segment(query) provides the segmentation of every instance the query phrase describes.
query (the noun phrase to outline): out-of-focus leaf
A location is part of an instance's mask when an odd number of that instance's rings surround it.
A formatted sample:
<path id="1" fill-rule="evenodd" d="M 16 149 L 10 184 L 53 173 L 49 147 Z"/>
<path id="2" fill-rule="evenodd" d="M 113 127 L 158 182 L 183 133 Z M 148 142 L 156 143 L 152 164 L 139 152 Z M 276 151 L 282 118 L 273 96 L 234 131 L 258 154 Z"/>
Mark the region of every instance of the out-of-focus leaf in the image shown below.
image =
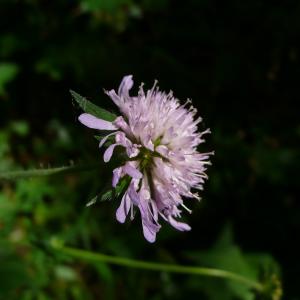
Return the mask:
<path id="1" fill-rule="evenodd" d="M 7 57 L 11 55 L 13 53 L 19 48 L 22 48 L 22 42 L 17 37 L 17 36 L 11 33 L 6 33 L 8 34 L 1 34 L 0 39 L 0 56 L 3 57 Z"/>
<path id="2" fill-rule="evenodd" d="M 111 121 L 115 120 L 117 116 L 114 114 L 106 110 L 99 107 L 77 93 L 71 90 L 70 91 L 70 92 L 74 100 L 77 102 L 84 112 L 91 114 L 95 116 L 104 120 Z"/>
<path id="3" fill-rule="evenodd" d="M 71 267 L 64 265 L 57 265 L 54 270 L 55 272 L 56 277 L 65 281 L 76 281 L 78 278 L 77 273 Z"/>
<path id="4" fill-rule="evenodd" d="M 10 124 L 11 128 L 11 130 L 20 136 L 25 137 L 29 132 L 29 126 L 27 122 L 23 121 L 15 121 Z"/>
<path id="5" fill-rule="evenodd" d="M 205 265 L 209 267 L 217 268 L 233 272 L 255 281 L 260 281 L 264 263 L 268 260 L 268 263 L 274 263 L 273 259 L 267 259 L 265 254 L 256 255 L 252 257 L 244 254 L 238 246 L 234 244 L 232 231 L 230 226 L 227 226 L 222 233 L 212 248 L 207 251 L 189 253 L 188 256 L 202 265 Z M 206 284 L 202 287 L 205 292 L 210 298 L 215 300 L 220 299 L 220 293 L 223 295 L 221 299 L 226 299 L 255 300 L 255 294 L 249 288 L 234 281 L 227 281 L 220 284 L 220 289 L 214 289 L 210 284 Z"/>
<path id="6" fill-rule="evenodd" d="M 42 60 L 38 62 L 37 63 L 35 67 L 37 72 L 40 73 L 44 73 L 48 75 L 54 80 L 60 80 L 62 77 L 62 71 L 49 61 L 45 60 Z"/>
<path id="7" fill-rule="evenodd" d="M 18 66 L 16 64 L 12 63 L 0 63 L 0 95 L 1 95 L 5 94 L 5 90 L 6 84 L 13 80 L 16 76 L 19 70 Z"/>
<path id="8" fill-rule="evenodd" d="M 20 199 L 22 199 L 22 203 L 19 207 L 24 211 L 30 212 L 34 206 L 38 204 L 41 200 L 42 201 L 45 196 L 49 196 L 53 194 L 54 192 L 54 187 L 44 182 L 38 178 L 37 178 L 27 181 L 21 180 L 17 182 L 17 189 L 16 196 Z"/>
<path id="9" fill-rule="evenodd" d="M 11 295 L 18 289 L 29 283 L 29 278 L 24 264 L 20 258 L 13 252 L 9 244 L 5 241 L 0 241 L 0 279 L 1 277 L 0 284 L 0 299 L 10 299 Z"/>
<path id="10" fill-rule="evenodd" d="M 125 4 L 127 4 L 131 2 L 130 0 L 81 0 L 81 9 L 84 11 L 88 11 L 92 12 L 97 11 L 104 11 L 112 13 L 113 13 L 120 8 L 119 7 Z"/>
<path id="11" fill-rule="evenodd" d="M 109 283 L 112 283 L 113 281 L 113 274 L 108 264 L 104 263 L 99 263 L 94 265 L 97 271 L 103 280 L 104 280 Z"/>
<path id="12" fill-rule="evenodd" d="M 127 175 L 121 179 L 115 188 L 110 188 L 108 189 L 100 195 L 98 195 L 91 199 L 86 205 L 86 206 L 90 206 L 96 203 L 97 202 L 102 202 L 114 199 L 119 197 L 125 192 L 127 188 L 130 183 L 130 177 Z"/>

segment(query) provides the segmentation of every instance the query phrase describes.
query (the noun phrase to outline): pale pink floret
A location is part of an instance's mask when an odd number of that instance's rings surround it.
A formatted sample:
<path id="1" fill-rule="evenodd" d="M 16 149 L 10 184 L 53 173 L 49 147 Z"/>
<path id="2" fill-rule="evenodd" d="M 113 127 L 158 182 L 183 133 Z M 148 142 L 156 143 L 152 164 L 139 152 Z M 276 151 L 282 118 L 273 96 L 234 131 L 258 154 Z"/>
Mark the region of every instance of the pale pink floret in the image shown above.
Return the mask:
<path id="1" fill-rule="evenodd" d="M 94 129 L 115 131 L 105 137 L 100 143 L 100 147 L 104 144 L 109 136 L 115 136 L 115 143 L 109 146 L 104 153 L 104 161 L 108 163 L 116 146 L 120 146 L 124 148 L 130 161 L 117 168 L 113 172 L 112 184 L 115 188 L 122 176 L 129 175 L 132 179 L 122 198 L 121 203 L 116 213 L 116 217 L 119 222 L 124 223 L 128 214 L 133 218 L 133 211 L 136 206 L 139 210 L 141 215 L 144 236 L 150 242 L 155 242 L 156 234 L 160 230 L 159 217 L 170 223 L 174 227 L 181 231 L 186 231 L 191 229 L 189 225 L 175 220 L 181 217 L 181 207 L 191 212 L 183 203 L 183 197 L 200 199 L 197 193 L 192 193 L 191 190 L 202 190 L 204 181 L 208 177 L 205 173 L 207 165 L 211 163 L 207 160 L 212 153 L 199 153 L 196 148 L 204 142 L 203 135 L 209 133 L 209 129 L 199 133 L 197 125 L 201 122 L 201 118 L 195 118 L 197 110 L 191 106 L 189 99 L 184 105 L 180 105 L 179 100 L 173 97 L 172 91 L 167 94 L 158 90 L 155 83 L 152 89 L 145 92 L 142 84 L 136 97 L 129 96 L 129 91 L 133 85 L 132 75 L 123 78 L 117 93 L 113 90 L 106 92 L 118 107 L 122 115 L 118 117 L 112 122 L 105 121 L 88 114 L 82 114 L 78 119 L 86 126 Z M 147 165 L 142 163 L 145 150 L 151 157 L 151 162 Z"/>

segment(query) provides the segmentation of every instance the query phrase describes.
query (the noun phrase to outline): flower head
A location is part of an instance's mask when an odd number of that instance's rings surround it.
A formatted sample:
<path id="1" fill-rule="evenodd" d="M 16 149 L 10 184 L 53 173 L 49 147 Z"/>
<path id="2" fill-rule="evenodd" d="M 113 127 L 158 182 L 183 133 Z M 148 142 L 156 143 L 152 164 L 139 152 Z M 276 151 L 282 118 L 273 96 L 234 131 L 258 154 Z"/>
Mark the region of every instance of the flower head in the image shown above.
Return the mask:
<path id="1" fill-rule="evenodd" d="M 132 75 L 123 78 L 117 93 L 113 90 L 105 92 L 119 108 L 121 115 L 112 122 L 106 121 L 85 113 L 79 116 L 79 121 L 88 127 L 100 130 L 113 131 L 101 140 L 100 147 L 105 144 L 108 138 L 114 137 L 114 142 L 104 151 L 104 161 L 108 162 L 112 157 L 114 150 L 117 146 L 123 147 L 126 158 L 123 165 L 113 170 L 112 186 L 116 187 L 121 181 L 125 182 L 126 189 L 116 213 L 116 217 L 119 222 L 124 223 L 128 213 L 133 220 L 135 208 L 139 210 L 141 217 L 144 236 L 150 242 L 155 242 L 157 232 L 161 229 L 160 219 L 163 219 L 180 231 L 187 231 L 191 229 L 189 225 L 178 220 L 181 216 L 182 209 L 192 212 L 184 205 L 183 198 L 193 198 L 200 199 L 197 193 L 190 190 L 202 190 L 204 181 L 208 177 L 205 173 L 207 164 L 211 164 L 208 160 L 211 153 L 199 153 L 197 149 L 198 145 L 204 142 L 203 135 L 210 132 L 209 129 L 198 133 L 198 125 L 201 121 L 201 117 L 195 118 L 197 111 L 191 104 L 190 99 L 182 106 L 171 92 L 167 94 L 158 90 L 155 83 L 151 90 L 145 92 L 141 84 L 137 96 L 130 96 L 129 92 L 133 85 Z"/>

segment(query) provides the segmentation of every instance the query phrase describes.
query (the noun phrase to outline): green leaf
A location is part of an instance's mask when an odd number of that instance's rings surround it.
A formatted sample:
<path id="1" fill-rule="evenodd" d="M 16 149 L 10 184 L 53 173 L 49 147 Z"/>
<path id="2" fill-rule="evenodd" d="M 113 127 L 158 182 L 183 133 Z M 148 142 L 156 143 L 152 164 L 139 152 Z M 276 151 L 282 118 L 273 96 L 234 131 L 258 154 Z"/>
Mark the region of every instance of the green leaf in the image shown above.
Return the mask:
<path id="1" fill-rule="evenodd" d="M 84 11 L 88 12 L 101 11 L 105 11 L 113 13 L 117 11 L 120 7 L 125 4 L 129 4 L 131 2 L 128 0 L 81 0 L 81 9 Z"/>
<path id="2" fill-rule="evenodd" d="M 102 119 L 108 121 L 113 121 L 115 120 L 117 116 L 114 114 L 106 110 L 99 107 L 80 95 L 74 91 L 70 90 L 70 92 L 74 100 L 77 102 L 84 112 L 94 115 L 94 116 Z"/>
<path id="3" fill-rule="evenodd" d="M 76 281 L 78 280 L 78 276 L 75 270 L 69 266 L 65 265 L 58 265 L 54 267 L 54 272 L 57 278 L 66 281 Z"/>
<path id="4" fill-rule="evenodd" d="M 95 264 L 94 267 L 97 271 L 103 280 L 104 280 L 108 283 L 112 283 L 114 278 L 113 279 L 113 274 L 109 265 L 104 262 L 100 262 L 102 263 Z"/>
<path id="5" fill-rule="evenodd" d="M 25 261 L 23 261 L 21 257 L 17 254 L 12 245 L 6 240 L 0 239 L 0 259 L 1 263 L 0 274 L 0 299 L 17 299 L 12 295 L 16 295 L 16 291 L 21 288 L 25 286 L 30 283 L 30 278 L 26 266 Z"/>
<path id="6" fill-rule="evenodd" d="M 16 64 L 12 63 L 0 63 L 0 95 L 4 95 L 5 93 L 5 88 L 6 84 L 13 80 L 16 76 L 19 70 L 18 66 Z"/>
<path id="7" fill-rule="evenodd" d="M 118 185 L 114 188 L 110 188 L 100 195 L 95 196 L 94 198 L 89 201 L 86 205 L 87 207 L 93 205 L 97 202 L 102 202 L 111 200 L 115 198 L 117 198 L 124 194 L 130 183 L 131 179 L 132 178 L 127 175 L 126 175 L 119 181 Z"/>
<path id="8" fill-rule="evenodd" d="M 127 189 L 131 181 L 131 177 L 127 175 L 121 179 L 113 191 L 113 196 L 116 198 L 120 197 Z"/>
<path id="9" fill-rule="evenodd" d="M 35 68 L 38 73 L 46 74 L 52 78 L 54 80 L 59 80 L 62 78 L 63 74 L 62 75 L 62 70 L 57 67 L 50 59 L 44 58 L 46 59 L 42 59 L 36 63 Z"/>
<path id="10" fill-rule="evenodd" d="M 110 136 L 110 138 L 109 136 L 104 144 L 106 146 L 108 146 L 114 143 L 115 141 L 115 136 Z M 107 134 L 106 132 L 104 135 L 94 135 L 95 139 L 100 142 Z"/>
<path id="11" fill-rule="evenodd" d="M 28 123 L 27 123 L 23 121 L 12 121 L 10 125 L 12 131 L 22 137 L 24 137 L 28 135 L 30 129 Z"/>
<path id="12" fill-rule="evenodd" d="M 188 253 L 188 256 L 198 263 L 207 265 L 206 266 L 220 269 L 236 273 L 254 281 L 260 281 L 260 278 L 263 265 L 272 262 L 272 259 L 263 254 L 252 256 L 244 254 L 240 248 L 234 242 L 231 226 L 226 226 L 218 239 L 211 249 L 207 251 Z M 210 299 L 220 299 L 220 294 L 223 295 L 221 299 L 226 299 L 255 300 L 255 293 L 246 286 L 238 284 L 239 283 L 233 281 L 223 282 L 219 287 L 219 289 L 213 289 L 211 283 L 205 281 L 201 286 Z"/>

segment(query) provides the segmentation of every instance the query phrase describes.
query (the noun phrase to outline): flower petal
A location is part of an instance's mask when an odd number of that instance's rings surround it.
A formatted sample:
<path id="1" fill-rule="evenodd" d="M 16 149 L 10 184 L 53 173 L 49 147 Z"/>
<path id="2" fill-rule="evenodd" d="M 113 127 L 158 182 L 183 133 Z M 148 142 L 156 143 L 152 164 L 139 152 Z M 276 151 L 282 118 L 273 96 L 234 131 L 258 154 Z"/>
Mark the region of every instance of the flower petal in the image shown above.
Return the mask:
<path id="1" fill-rule="evenodd" d="M 104 130 L 114 130 L 119 129 L 114 125 L 111 123 L 113 122 L 106 121 L 98 118 L 92 115 L 87 113 L 83 113 L 78 118 L 81 123 L 88 127 L 93 129 Z"/>
<path id="2" fill-rule="evenodd" d="M 133 84 L 132 75 L 128 75 L 124 77 L 119 87 L 118 91 L 118 95 L 121 96 L 128 96 L 129 94 L 129 90 L 132 88 Z"/>
<path id="3" fill-rule="evenodd" d="M 151 230 L 151 228 L 149 228 L 145 221 L 142 221 L 143 231 L 144 236 L 147 241 L 151 243 L 154 243 L 156 239 L 156 232 Z"/>
<path id="4" fill-rule="evenodd" d="M 121 203 L 119 207 L 116 212 L 116 217 L 118 221 L 118 222 L 123 223 L 125 222 L 127 216 L 130 209 L 131 203 L 130 199 L 127 193 L 127 191 L 123 196 L 121 202 Z"/>
<path id="5" fill-rule="evenodd" d="M 137 179 L 141 179 L 143 176 L 143 174 L 137 169 L 128 163 L 127 162 L 123 168 L 124 173 L 125 173 L 132 177 L 133 178 Z"/>
<path id="6" fill-rule="evenodd" d="M 106 150 L 103 157 L 105 163 L 106 162 L 110 161 L 111 158 L 114 150 L 114 149 L 118 144 L 113 144 L 109 146 Z"/>
<path id="7" fill-rule="evenodd" d="M 187 231 L 191 230 L 191 228 L 188 224 L 176 221 L 172 216 L 168 216 L 169 223 L 175 228 L 180 231 Z"/>
<path id="8" fill-rule="evenodd" d="M 134 188 L 133 184 L 131 183 L 128 189 L 128 193 L 131 200 L 135 205 L 139 205 L 140 201 L 140 197 L 139 195 Z"/>
<path id="9" fill-rule="evenodd" d="M 135 144 L 131 145 L 133 146 L 129 146 L 126 148 L 126 152 L 129 158 L 132 158 L 137 156 L 140 152 L 139 147 Z"/>
<path id="10" fill-rule="evenodd" d="M 131 130 L 129 126 L 126 122 L 122 116 L 120 116 L 116 118 L 114 122 L 113 122 L 115 126 L 119 127 L 122 131 L 126 133 L 126 135 L 130 137 L 131 135 L 132 137 L 132 133 Z"/>
<path id="11" fill-rule="evenodd" d="M 113 188 L 114 186 L 115 188 L 118 183 L 120 179 L 122 171 L 122 167 L 118 167 L 120 168 L 115 168 L 113 171 L 113 175 L 112 184 Z"/>
<path id="12" fill-rule="evenodd" d="M 137 146 L 138 145 L 132 144 L 132 143 L 126 136 L 124 132 L 119 131 L 116 135 L 115 140 L 119 145 L 121 145 L 126 148 L 126 152 L 129 158 L 134 157 L 138 155 L 139 154 L 139 150 Z"/>
<path id="13" fill-rule="evenodd" d="M 115 141 L 116 139 L 116 143 L 117 143 L 124 146 L 125 148 L 129 142 L 131 145 L 131 143 L 126 137 L 125 133 L 121 131 L 120 131 L 116 134 Z"/>
<path id="14" fill-rule="evenodd" d="M 112 100 L 117 106 L 120 106 L 120 97 L 116 94 L 115 90 L 111 90 L 109 91 L 105 91 L 105 92 Z"/>
<path id="15" fill-rule="evenodd" d="M 158 220 L 158 209 L 157 205 L 154 200 L 150 200 L 150 203 L 152 210 L 153 219 L 157 222 Z"/>
<path id="16" fill-rule="evenodd" d="M 167 146 L 163 145 L 160 145 L 156 147 L 155 150 L 156 151 L 163 156 L 166 157 L 168 156 L 169 148 L 168 150 Z"/>
<path id="17" fill-rule="evenodd" d="M 149 203 L 150 205 L 150 200 L 145 194 L 140 192 L 140 201 L 138 206 L 140 211 L 141 215 L 143 230 L 144 237 L 150 242 L 153 243 L 156 239 L 156 234 L 159 230 L 161 226 L 159 224 L 155 224 L 155 220 L 154 220 L 150 210 Z M 146 196 L 146 198 L 143 198 L 143 196 Z"/>
<path id="18" fill-rule="evenodd" d="M 152 151 L 154 151 L 154 145 L 151 139 L 151 135 L 149 134 L 147 134 L 144 138 L 143 136 L 142 142 L 144 146 L 148 149 Z"/>
<path id="19" fill-rule="evenodd" d="M 101 148 L 105 143 L 109 137 L 116 134 L 118 132 L 115 132 L 111 133 L 102 138 L 99 144 L 99 148 Z"/>

